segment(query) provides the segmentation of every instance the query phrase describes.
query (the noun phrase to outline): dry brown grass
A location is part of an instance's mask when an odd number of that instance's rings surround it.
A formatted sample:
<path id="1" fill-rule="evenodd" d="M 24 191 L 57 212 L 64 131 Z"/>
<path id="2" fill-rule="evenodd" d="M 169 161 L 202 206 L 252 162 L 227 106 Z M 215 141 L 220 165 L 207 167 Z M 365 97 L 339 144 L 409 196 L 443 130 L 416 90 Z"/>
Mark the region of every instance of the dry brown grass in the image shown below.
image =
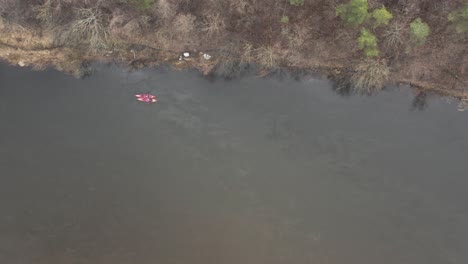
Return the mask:
<path id="1" fill-rule="evenodd" d="M 43 34 L 39 36 L 33 29 L 27 28 L 13 22 L 4 19 L 0 17 L 0 42 L 12 46 L 16 47 L 20 49 L 29 50 L 36 50 L 50 48 L 53 46 L 53 40 L 50 34 Z"/>
<path id="2" fill-rule="evenodd" d="M 307 25 L 301 25 L 295 24 L 292 28 L 291 34 L 289 34 L 288 39 L 289 47 L 293 49 L 301 49 L 310 37 L 311 28 Z"/>
<path id="3" fill-rule="evenodd" d="M 192 47 L 197 45 L 200 40 L 198 34 L 196 18 L 193 14 L 186 14 L 180 13 L 182 14 L 178 14 L 170 24 L 156 28 L 156 30 L 152 30 L 150 35 L 143 38 L 153 42 L 151 46 L 156 47 L 160 49 L 174 51 L 181 51 L 185 50 L 188 46 Z"/>
<path id="4" fill-rule="evenodd" d="M 195 31 L 196 26 L 195 21 L 196 21 L 196 17 L 194 15 L 190 14 L 180 14 L 175 17 L 175 19 L 173 23 L 172 31 L 176 33 L 177 34 L 181 35 L 181 37 L 188 37 L 192 34 L 191 33 Z"/>
<path id="5" fill-rule="evenodd" d="M 163 29 L 160 29 L 154 33 L 154 41 L 157 47 L 158 47 L 165 50 L 176 49 L 176 50 L 179 49 L 178 47 L 173 44 L 174 42 L 172 39 L 172 34 Z"/>
<path id="6" fill-rule="evenodd" d="M 242 45 L 240 57 L 241 61 L 248 62 L 246 63 L 250 63 L 252 62 L 254 58 L 253 56 L 254 52 L 253 45 L 250 43 L 246 43 L 242 44 Z"/>
<path id="7" fill-rule="evenodd" d="M 195 15 L 189 14 L 178 14 L 175 18 L 173 22 L 170 26 L 161 28 L 159 34 L 165 36 L 167 36 L 168 40 L 161 40 L 171 47 L 171 49 L 176 49 L 178 50 L 183 49 L 188 46 L 194 46 L 200 41 L 200 37 L 198 35 L 198 27 Z"/>
<path id="8" fill-rule="evenodd" d="M 170 21 L 175 17 L 176 13 L 176 7 L 174 3 L 169 1 L 170 0 L 158 0 L 153 7 L 153 11 L 163 20 L 163 23 L 166 23 Z"/>
<path id="9" fill-rule="evenodd" d="M 356 41 L 356 34 L 355 32 L 348 29 L 339 29 L 334 32 L 334 38 L 341 47 L 345 47 L 348 48 L 350 47 L 350 43 L 355 43 Z"/>
<path id="10" fill-rule="evenodd" d="M 259 48 L 255 50 L 256 56 L 256 61 L 261 65 L 267 68 L 272 68 L 278 65 L 281 59 L 281 49 L 277 46 L 270 45 L 266 45 Z"/>
<path id="11" fill-rule="evenodd" d="M 255 2 L 255 0 L 251 1 L 247 0 L 234 0 L 229 2 L 230 6 L 233 11 L 241 15 L 246 15 L 244 14 L 252 12 L 253 7 L 251 2 Z"/>
<path id="12" fill-rule="evenodd" d="M 225 30 L 226 26 L 225 19 L 224 21 L 224 16 L 219 13 L 207 13 L 202 24 L 202 31 L 206 33 L 208 37 L 218 36 L 219 35 Z"/>
<path id="13" fill-rule="evenodd" d="M 311 48 L 307 43 L 311 37 L 311 28 L 306 24 L 294 24 L 292 25 L 287 25 L 283 26 L 282 31 L 282 35 L 284 46 L 287 47 L 284 51 L 284 57 L 290 66 L 295 66 L 304 64 L 305 58 L 309 55 L 310 51 L 306 51 L 306 48 Z"/>
<path id="14" fill-rule="evenodd" d="M 390 77 L 390 70 L 388 66 L 386 61 L 382 60 L 367 59 L 362 61 L 356 65 L 350 79 L 351 84 L 356 92 L 364 94 L 372 94 L 381 90 L 382 90 L 385 85 L 388 81 Z"/>

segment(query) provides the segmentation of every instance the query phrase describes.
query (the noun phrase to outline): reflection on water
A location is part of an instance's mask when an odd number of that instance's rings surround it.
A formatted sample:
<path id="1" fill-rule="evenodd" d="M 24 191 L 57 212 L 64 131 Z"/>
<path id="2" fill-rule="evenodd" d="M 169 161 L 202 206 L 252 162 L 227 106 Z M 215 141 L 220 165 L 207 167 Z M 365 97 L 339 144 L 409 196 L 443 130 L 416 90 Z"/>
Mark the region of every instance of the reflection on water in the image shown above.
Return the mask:
<path id="1" fill-rule="evenodd" d="M 411 108 L 410 108 L 412 111 L 417 110 L 421 111 L 427 108 L 428 104 L 428 95 L 426 92 L 420 91 L 418 92 L 417 92 L 411 104 Z"/>
<path id="2" fill-rule="evenodd" d="M 281 78 L 248 76 L 228 81 L 217 79 L 206 80 L 194 72 L 175 72 L 166 68 L 129 72 L 117 68 L 100 66 L 90 78 L 79 80 L 52 71 L 38 72 L 0 66 L 0 111 L 1 128 L 0 147 L 0 263 L 58 263 L 229 263 L 396 263 L 466 263 L 468 259 L 468 221 L 467 192 L 468 116 L 456 110 L 456 104 L 431 97 L 431 107 L 421 111 L 408 111 L 408 105 L 421 110 L 428 96 L 422 94 L 417 101 L 408 89 L 390 89 L 375 96 L 338 97 L 327 81 L 278 73 Z M 149 91 L 157 95 L 160 102 L 154 105 L 142 104 L 134 100 L 133 94 Z"/>

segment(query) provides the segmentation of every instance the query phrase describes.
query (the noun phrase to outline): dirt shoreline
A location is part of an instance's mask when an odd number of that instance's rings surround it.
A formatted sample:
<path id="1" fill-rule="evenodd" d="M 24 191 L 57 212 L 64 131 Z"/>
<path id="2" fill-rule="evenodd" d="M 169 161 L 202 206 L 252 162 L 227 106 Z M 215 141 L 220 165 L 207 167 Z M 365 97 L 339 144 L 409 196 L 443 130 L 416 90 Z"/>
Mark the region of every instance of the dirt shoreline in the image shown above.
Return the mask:
<path id="1" fill-rule="evenodd" d="M 213 73 L 221 59 L 218 55 L 219 51 L 212 49 L 208 51 L 188 50 L 190 57 L 180 60 L 181 53 L 176 51 L 161 50 L 147 45 L 126 43 L 124 48 L 117 48 L 102 54 L 95 55 L 83 54 L 78 50 L 65 47 L 54 46 L 50 37 L 37 35 L 24 29 L 24 32 L 16 32 L 7 34 L 0 32 L 0 60 L 10 64 L 25 67 L 30 67 L 36 70 L 42 70 L 49 66 L 61 71 L 79 77 L 85 74 L 84 67 L 87 63 L 96 62 L 113 63 L 131 69 L 136 69 L 146 67 L 154 67 L 164 64 L 170 65 L 175 69 L 196 69 L 206 76 Z M 455 89 L 448 87 L 444 87 L 436 83 L 407 78 L 397 78 L 391 82 L 398 85 L 406 84 L 420 92 L 434 93 L 441 96 L 448 96 L 463 100 L 468 100 L 468 90 Z M 320 63 L 313 66 L 307 65 L 288 65 L 283 68 L 305 70 L 324 75 L 330 78 L 339 78 L 345 76 L 346 72 L 351 70 L 348 66 L 335 63 Z M 266 75 L 270 69 L 263 68 L 258 75 Z M 213 57 L 209 60 L 204 59 L 203 54 L 208 53 Z"/>

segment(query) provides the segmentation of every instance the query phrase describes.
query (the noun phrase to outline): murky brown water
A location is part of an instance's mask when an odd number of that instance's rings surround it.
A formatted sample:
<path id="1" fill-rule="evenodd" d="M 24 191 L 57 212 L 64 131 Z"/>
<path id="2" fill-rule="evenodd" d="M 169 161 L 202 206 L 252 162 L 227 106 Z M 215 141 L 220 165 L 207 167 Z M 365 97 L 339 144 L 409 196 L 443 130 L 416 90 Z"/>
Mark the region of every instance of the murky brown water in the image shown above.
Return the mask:
<path id="1" fill-rule="evenodd" d="M 468 114 L 456 112 L 456 103 L 430 97 L 426 111 L 409 111 L 413 96 L 409 90 L 395 90 L 371 97 L 340 97 L 333 93 L 328 82 L 317 80 L 302 81 L 266 79 L 248 77 L 232 81 L 208 81 L 193 73 L 174 72 L 162 69 L 131 73 L 114 68 L 100 67 L 92 77 L 80 80 L 51 71 L 39 72 L 0 66 L 0 263 L 11 264 L 103 264 L 149 263 L 172 264 L 231 264 L 318 263 L 337 264 L 468 263 Z M 135 102 L 132 94 L 149 90 L 158 95 L 159 101 L 155 106 Z"/>

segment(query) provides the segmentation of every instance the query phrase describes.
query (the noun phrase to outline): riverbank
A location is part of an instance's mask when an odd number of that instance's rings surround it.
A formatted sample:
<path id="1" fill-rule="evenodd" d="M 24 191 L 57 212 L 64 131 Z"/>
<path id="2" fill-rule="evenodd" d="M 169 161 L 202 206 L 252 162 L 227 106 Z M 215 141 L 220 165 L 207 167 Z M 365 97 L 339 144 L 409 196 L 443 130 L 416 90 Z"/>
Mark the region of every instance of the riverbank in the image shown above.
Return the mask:
<path id="1" fill-rule="evenodd" d="M 431 34 L 424 45 L 413 47 L 410 53 L 402 52 L 402 48 L 382 50 L 378 58 L 365 58 L 353 39 L 359 34 L 359 30 L 341 25 L 340 18 L 329 13 L 336 7 L 324 4 L 307 3 L 300 9 L 291 5 L 277 6 L 285 14 L 295 14 L 287 23 L 277 21 L 262 12 L 257 23 L 264 28 L 247 28 L 243 25 L 237 25 L 238 15 L 242 13 L 249 19 L 254 15 L 252 10 L 261 11 L 260 3 L 252 0 L 246 10 L 234 9 L 230 4 L 226 14 L 214 17 L 200 10 L 208 7 L 202 4 L 190 7 L 190 12 L 176 8 L 162 21 L 159 7 L 164 1 L 156 1 L 154 9 L 143 11 L 123 5 L 105 6 L 90 9 L 106 18 L 105 42 L 95 44 L 99 40 L 80 41 L 69 43 L 71 37 L 62 37 L 67 28 L 47 25 L 29 26 L 6 19 L 0 19 L 0 59 L 14 65 L 27 66 L 40 70 L 50 66 L 78 77 L 85 75 L 88 62 L 109 62 L 132 68 L 151 67 L 166 63 L 178 69 L 195 68 L 205 75 L 213 74 L 231 78 L 239 77 L 252 64 L 258 65 L 259 76 L 279 68 L 309 70 L 340 80 L 340 85 L 356 87 L 359 83 L 368 88 L 355 91 L 367 93 L 378 92 L 385 84 L 409 84 L 420 92 L 432 92 L 461 99 L 468 99 L 468 76 L 465 69 L 468 63 L 468 55 L 466 49 L 466 36 L 452 33 L 446 24 L 444 29 L 431 25 L 437 33 Z M 326 27 L 316 28 L 307 24 L 316 16 L 321 16 Z M 40 7 L 53 6 L 55 1 L 45 1 Z M 380 70 L 377 77 L 369 75 L 376 67 Z M 179 60 L 183 52 L 189 52 L 191 56 Z M 418 13 L 410 16 L 424 16 L 423 11 L 415 9 Z M 177 24 L 177 28 L 170 28 L 169 21 Z M 376 29 L 375 34 L 385 35 L 384 31 Z M 152 16 L 158 16 L 159 21 L 152 21 Z M 392 11 L 397 15 L 398 7 L 393 7 Z M 79 6 L 85 10 L 91 6 Z M 152 23 L 159 28 L 151 29 Z M 71 21 L 67 27 L 74 27 Z M 275 11 L 271 16 L 278 16 Z M 207 60 L 205 54 L 210 54 Z M 447 9 L 443 15 L 451 10 Z"/>

